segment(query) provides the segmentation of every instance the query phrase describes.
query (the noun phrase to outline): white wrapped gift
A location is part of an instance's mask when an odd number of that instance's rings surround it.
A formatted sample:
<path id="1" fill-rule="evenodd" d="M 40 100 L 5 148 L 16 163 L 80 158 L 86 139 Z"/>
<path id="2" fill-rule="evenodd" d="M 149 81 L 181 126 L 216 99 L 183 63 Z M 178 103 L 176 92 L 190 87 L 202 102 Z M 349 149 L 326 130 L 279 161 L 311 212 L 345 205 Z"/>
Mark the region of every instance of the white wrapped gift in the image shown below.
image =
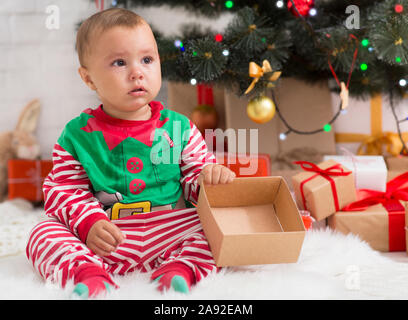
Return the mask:
<path id="1" fill-rule="evenodd" d="M 384 192 L 386 191 L 387 175 L 387 168 L 383 156 L 366 156 L 344 155 L 324 155 L 324 161 L 331 159 L 334 160 L 353 172 L 355 180 L 355 185 L 356 189 L 367 189 L 379 191 Z"/>

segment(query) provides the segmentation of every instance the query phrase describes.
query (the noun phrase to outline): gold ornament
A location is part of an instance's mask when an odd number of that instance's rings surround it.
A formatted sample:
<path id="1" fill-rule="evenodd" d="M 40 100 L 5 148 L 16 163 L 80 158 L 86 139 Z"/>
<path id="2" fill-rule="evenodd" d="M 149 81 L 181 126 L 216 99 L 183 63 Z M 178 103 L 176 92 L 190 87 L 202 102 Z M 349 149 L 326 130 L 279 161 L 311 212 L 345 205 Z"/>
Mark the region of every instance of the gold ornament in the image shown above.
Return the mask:
<path id="1" fill-rule="evenodd" d="M 250 119 L 255 122 L 261 124 L 270 121 L 274 117 L 275 113 L 275 106 L 272 100 L 265 96 L 260 96 L 250 100 L 247 106 L 247 114 Z"/>

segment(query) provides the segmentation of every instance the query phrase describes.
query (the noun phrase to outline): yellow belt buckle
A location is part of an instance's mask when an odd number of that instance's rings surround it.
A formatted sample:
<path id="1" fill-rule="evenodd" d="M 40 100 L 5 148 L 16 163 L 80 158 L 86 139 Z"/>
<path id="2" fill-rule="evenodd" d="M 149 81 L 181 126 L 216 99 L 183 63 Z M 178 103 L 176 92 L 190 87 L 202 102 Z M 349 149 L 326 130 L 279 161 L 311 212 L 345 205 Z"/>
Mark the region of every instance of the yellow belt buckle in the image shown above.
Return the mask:
<path id="1" fill-rule="evenodd" d="M 135 214 L 150 212 L 151 210 L 151 202 L 149 201 L 144 201 L 140 202 L 130 203 L 126 204 L 118 202 L 114 204 L 111 210 L 111 220 L 115 220 L 120 218 L 119 217 L 120 210 L 127 209 L 134 209 L 136 210 L 131 213 L 131 215 L 137 215 Z M 137 211 L 137 209 L 142 209 L 142 211 Z"/>

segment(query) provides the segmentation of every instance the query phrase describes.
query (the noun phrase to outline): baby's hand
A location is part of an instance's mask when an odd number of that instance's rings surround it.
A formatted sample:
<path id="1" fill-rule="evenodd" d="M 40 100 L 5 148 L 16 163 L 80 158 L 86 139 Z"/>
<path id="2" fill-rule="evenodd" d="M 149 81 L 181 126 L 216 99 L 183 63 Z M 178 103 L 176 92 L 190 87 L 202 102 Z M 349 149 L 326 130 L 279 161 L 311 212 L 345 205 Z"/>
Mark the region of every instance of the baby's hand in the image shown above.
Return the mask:
<path id="1" fill-rule="evenodd" d="M 235 173 L 228 168 L 222 165 L 216 164 L 212 164 L 205 166 L 202 170 L 198 178 L 198 182 L 199 184 L 203 181 L 207 184 L 216 184 L 220 183 L 223 184 L 227 183 L 231 183 L 236 176 Z"/>
<path id="2" fill-rule="evenodd" d="M 109 256 L 112 252 L 116 250 L 116 247 L 124 241 L 125 237 L 122 233 L 120 229 L 115 225 L 109 221 L 105 220 L 99 220 L 93 224 L 88 233 L 86 244 L 93 252 L 99 256 Z"/>

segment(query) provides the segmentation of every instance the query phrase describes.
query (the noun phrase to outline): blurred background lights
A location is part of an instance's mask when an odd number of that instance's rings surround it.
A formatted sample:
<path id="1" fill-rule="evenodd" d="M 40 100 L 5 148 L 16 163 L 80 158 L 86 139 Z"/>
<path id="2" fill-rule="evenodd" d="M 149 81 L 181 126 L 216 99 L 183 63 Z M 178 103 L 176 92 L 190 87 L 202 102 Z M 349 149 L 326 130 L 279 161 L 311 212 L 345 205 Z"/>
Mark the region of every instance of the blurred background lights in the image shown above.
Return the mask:
<path id="1" fill-rule="evenodd" d="M 285 140 L 287 138 L 287 134 L 283 133 L 280 133 L 279 138 L 281 140 Z"/>
<path id="2" fill-rule="evenodd" d="M 280 0 L 276 2 L 276 7 L 279 8 L 283 8 L 284 4 L 284 2 Z"/>

